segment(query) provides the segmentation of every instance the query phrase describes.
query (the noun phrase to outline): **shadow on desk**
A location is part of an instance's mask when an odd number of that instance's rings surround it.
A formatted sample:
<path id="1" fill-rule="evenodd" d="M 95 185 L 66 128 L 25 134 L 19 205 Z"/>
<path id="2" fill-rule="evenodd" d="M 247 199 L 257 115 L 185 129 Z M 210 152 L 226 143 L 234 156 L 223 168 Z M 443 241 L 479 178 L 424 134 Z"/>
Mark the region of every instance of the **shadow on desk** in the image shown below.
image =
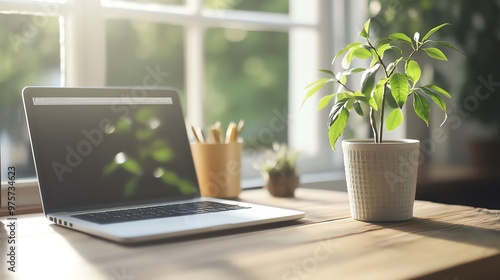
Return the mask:
<path id="1" fill-rule="evenodd" d="M 400 223 L 391 224 L 387 223 L 377 223 L 381 226 L 414 235 L 421 235 L 422 237 L 433 238 L 476 246 L 491 250 L 500 250 L 500 214 L 499 210 L 494 220 L 488 223 L 496 223 L 498 229 L 490 229 L 466 225 L 458 223 L 438 221 L 434 219 L 418 218 L 414 218 L 411 220 Z M 500 276 L 500 256 L 499 254 L 477 260 L 448 269 L 430 274 L 423 277 L 418 277 L 414 279 L 499 279 L 495 277 Z M 463 222 L 467 223 L 467 218 L 457 217 L 457 222 Z"/>
<path id="2" fill-rule="evenodd" d="M 491 229 L 461 224 L 463 222 L 467 223 L 467 218 L 461 217 L 457 217 L 457 223 L 453 222 L 448 222 L 438 221 L 434 219 L 430 219 L 414 217 L 413 219 L 404 222 L 396 223 L 374 223 L 383 227 L 417 235 L 421 235 L 425 237 L 435 238 L 478 246 L 486 248 L 493 248 L 500 249 L 500 229 Z M 496 223 L 500 225 L 500 216 L 499 216 Z M 453 235 L 449 233 L 453 231 Z"/>

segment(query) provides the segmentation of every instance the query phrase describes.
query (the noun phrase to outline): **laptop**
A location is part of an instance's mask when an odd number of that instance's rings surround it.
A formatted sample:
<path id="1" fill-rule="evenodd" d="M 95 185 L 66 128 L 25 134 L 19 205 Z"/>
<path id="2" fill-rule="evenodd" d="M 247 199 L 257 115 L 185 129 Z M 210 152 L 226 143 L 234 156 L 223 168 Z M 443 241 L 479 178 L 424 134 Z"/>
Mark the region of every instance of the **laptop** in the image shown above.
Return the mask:
<path id="1" fill-rule="evenodd" d="M 39 186 L 45 216 L 57 225 L 121 243 L 133 243 L 227 229 L 293 220 L 304 217 L 304 212 L 215 198 L 201 197 L 179 96 L 176 89 L 110 88 L 25 87 L 23 91 L 23 100 Z"/>

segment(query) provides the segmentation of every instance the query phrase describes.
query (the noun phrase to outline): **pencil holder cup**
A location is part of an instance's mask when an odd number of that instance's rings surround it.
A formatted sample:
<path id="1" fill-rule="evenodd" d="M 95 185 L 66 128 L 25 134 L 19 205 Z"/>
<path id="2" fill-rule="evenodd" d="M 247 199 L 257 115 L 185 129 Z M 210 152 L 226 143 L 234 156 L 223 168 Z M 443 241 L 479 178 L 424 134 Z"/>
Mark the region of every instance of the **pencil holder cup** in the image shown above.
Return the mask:
<path id="1" fill-rule="evenodd" d="M 200 143 L 191 143 L 191 148 L 201 193 L 201 195 L 205 197 L 228 198 L 237 198 L 241 191 L 241 158 L 242 142 L 218 143 Z"/>

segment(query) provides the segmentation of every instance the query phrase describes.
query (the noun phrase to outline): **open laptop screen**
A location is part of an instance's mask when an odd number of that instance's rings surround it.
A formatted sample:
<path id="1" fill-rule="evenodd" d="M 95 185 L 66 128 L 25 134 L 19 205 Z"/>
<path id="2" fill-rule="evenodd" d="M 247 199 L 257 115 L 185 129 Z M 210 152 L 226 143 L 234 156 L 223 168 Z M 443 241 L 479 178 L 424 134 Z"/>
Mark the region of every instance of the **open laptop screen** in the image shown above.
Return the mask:
<path id="1" fill-rule="evenodd" d="M 198 196 L 199 191 L 184 120 L 177 93 L 172 90 L 156 90 L 112 88 L 101 89 L 93 88 L 28 88 L 23 91 L 23 95 L 37 173 L 45 211 L 50 212 L 95 208 L 187 199 Z"/>

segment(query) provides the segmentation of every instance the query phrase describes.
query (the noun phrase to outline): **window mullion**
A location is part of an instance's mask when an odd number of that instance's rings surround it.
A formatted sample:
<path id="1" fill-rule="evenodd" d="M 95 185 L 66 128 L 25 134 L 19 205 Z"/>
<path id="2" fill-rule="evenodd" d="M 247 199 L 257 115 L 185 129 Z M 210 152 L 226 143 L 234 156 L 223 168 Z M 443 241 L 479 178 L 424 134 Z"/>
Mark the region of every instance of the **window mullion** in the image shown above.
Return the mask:
<path id="1" fill-rule="evenodd" d="M 66 86 L 101 86 L 105 85 L 106 66 L 105 47 L 105 27 L 100 0 L 89 0 L 85 1 L 75 1 L 71 2 L 71 8 L 63 17 L 62 23 L 61 40 L 62 47 L 61 56 L 63 76 L 62 83 Z"/>
<path id="2" fill-rule="evenodd" d="M 186 66 L 186 83 L 187 105 L 187 118 L 190 123 L 202 126 L 204 118 L 204 110 L 203 106 L 204 94 L 204 42 L 203 37 L 204 29 L 200 26 L 195 24 L 186 27 L 186 42 L 185 40 L 186 48 L 185 62 Z"/>
<path id="3" fill-rule="evenodd" d="M 299 164 L 302 172 L 323 171 L 332 169 L 329 154 L 320 152 L 329 149 L 324 124 L 321 113 L 316 108 L 316 104 L 319 99 L 319 95 L 312 98 L 301 107 L 301 103 L 305 93 L 304 87 L 319 77 L 318 69 L 322 69 L 327 51 L 329 41 L 328 26 L 325 20 L 325 6 L 329 6 L 328 2 L 316 1 L 306 2 L 299 0 L 290 1 L 291 8 L 290 15 L 293 21 L 304 22 L 313 22 L 313 28 L 294 27 L 290 29 L 289 58 L 290 63 L 289 76 L 289 100 L 288 104 L 289 116 L 289 130 L 288 141 L 290 146 L 295 149 L 300 149 L 302 155 L 299 159 Z"/>
<path id="4" fill-rule="evenodd" d="M 204 28 L 201 21 L 201 13 L 203 5 L 203 1 L 197 0 L 188 0 L 187 5 L 189 9 L 193 14 L 193 19 L 185 28 L 185 52 L 186 85 L 187 105 L 187 119 L 189 123 L 202 127 L 204 120 L 204 106 L 205 80 L 204 71 L 205 67 L 204 50 Z"/>

